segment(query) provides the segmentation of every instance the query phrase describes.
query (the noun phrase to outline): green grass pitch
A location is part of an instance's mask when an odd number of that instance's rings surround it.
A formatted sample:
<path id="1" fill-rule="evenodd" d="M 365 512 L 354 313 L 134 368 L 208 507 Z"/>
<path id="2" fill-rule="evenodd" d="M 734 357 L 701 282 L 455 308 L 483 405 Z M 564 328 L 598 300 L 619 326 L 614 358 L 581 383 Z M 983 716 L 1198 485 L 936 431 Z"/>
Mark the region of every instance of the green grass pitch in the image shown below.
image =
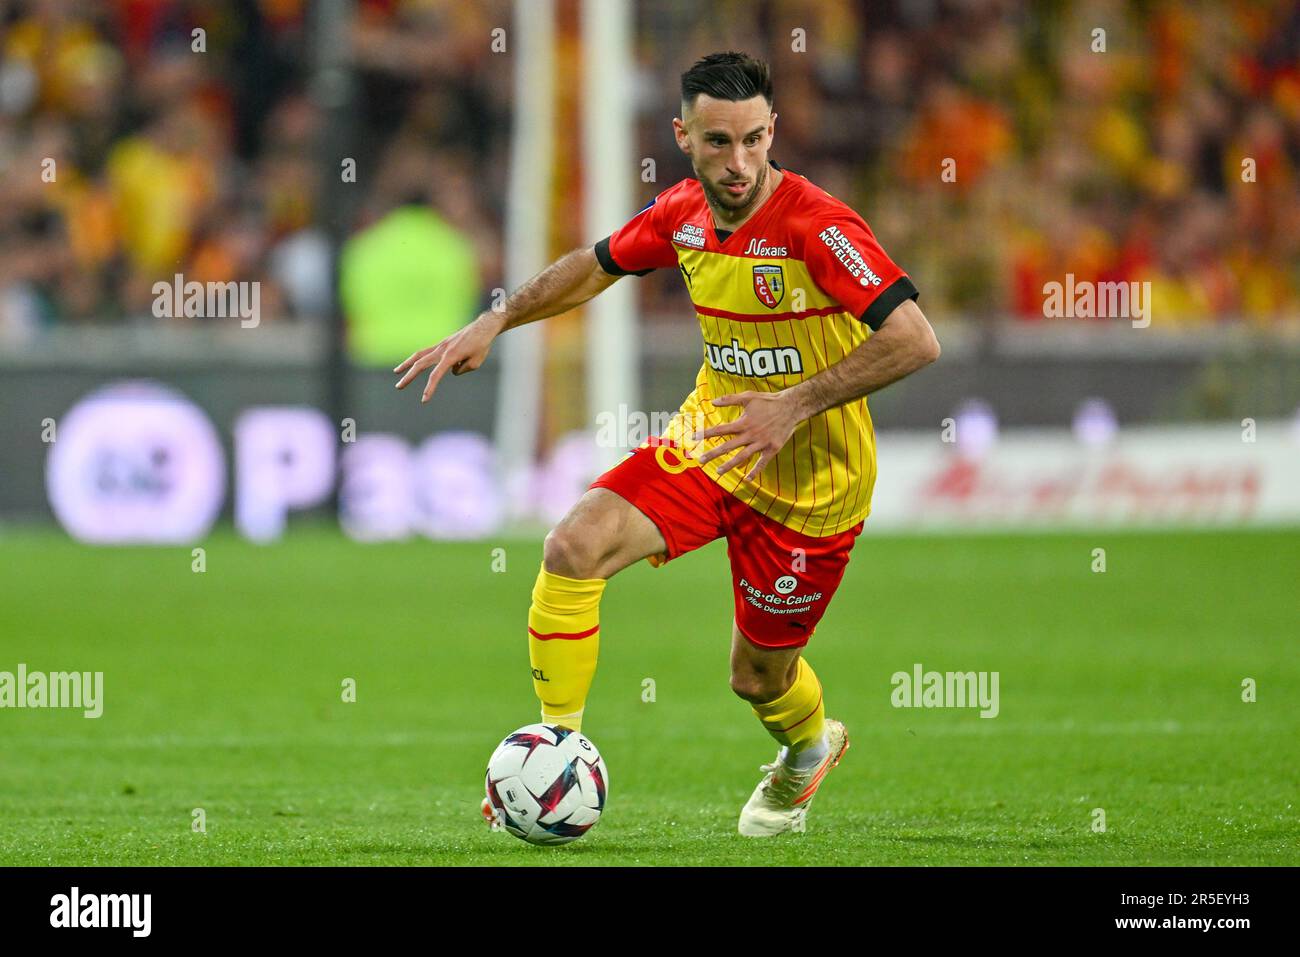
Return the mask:
<path id="1" fill-rule="evenodd" d="M 1296 591 L 1300 538 L 1294 531 L 863 538 L 808 654 L 824 685 L 829 714 L 847 722 L 853 746 L 811 807 L 806 834 L 752 842 L 735 834 L 737 813 L 776 747 L 727 684 L 732 595 L 721 543 L 656 570 L 643 563 L 614 578 L 603 603 L 601 660 L 585 727 L 608 761 L 612 790 L 603 820 L 586 838 L 562 848 L 535 848 L 483 827 L 478 811 L 485 760 L 504 733 L 536 719 L 524 638 L 526 608 L 541 554 L 539 541 L 354 545 L 332 531 L 300 526 L 281 544 L 257 548 L 224 531 L 206 541 L 206 573 L 192 573 L 190 549 L 84 548 L 50 531 L 0 537 L 5 586 L 0 608 L 0 669 L 103 671 L 104 716 L 92 721 L 72 711 L 0 709 L 0 864 L 454 864 L 948 864 L 1223 865 L 1300 864 L 1300 664 Z M 920 662 L 927 670 L 1000 672 L 1000 713 L 892 708 L 890 675 Z M 492 571 L 492 548 L 505 547 L 507 571 Z M 1107 571 L 1092 572 L 1092 549 L 1105 548 Z M 343 679 L 356 680 L 356 703 L 341 701 Z M 1257 702 L 1242 702 L 1244 678 L 1257 682 Z M 205 812 L 206 834 L 191 829 L 194 808 Z M 654 679 L 655 701 L 643 702 L 643 679 Z M 1105 832 L 1093 831 L 1095 808 L 1105 810 Z"/>

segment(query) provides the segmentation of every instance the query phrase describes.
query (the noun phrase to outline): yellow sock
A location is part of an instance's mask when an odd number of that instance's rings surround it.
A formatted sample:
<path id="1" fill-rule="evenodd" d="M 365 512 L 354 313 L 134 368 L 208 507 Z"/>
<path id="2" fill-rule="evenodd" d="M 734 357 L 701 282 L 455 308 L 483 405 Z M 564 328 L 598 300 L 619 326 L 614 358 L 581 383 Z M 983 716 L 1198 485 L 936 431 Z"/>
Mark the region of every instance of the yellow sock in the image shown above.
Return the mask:
<path id="1" fill-rule="evenodd" d="M 557 724 L 579 732 L 586 698 L 596 669 L 599 644 L 598 605 L 607 581 L 603 579 L 573 579 L 548 572 L 543 564 L 534 587 L 528 616 L 529 650 L 535 692 L 541 702 L 542 723 Z"/>
<path id="2" fill-rule="evenodd" d="M 797 674 L 794 682 L 785 694 L 774 701 L 752 705 L 752 709 L 768 731 L 777 741 L 789 748 L 791 753 L 797 752 L 817 742 L 826 729 L 821 685 L 811 667 L 800 657 L 797 661 Z"/>

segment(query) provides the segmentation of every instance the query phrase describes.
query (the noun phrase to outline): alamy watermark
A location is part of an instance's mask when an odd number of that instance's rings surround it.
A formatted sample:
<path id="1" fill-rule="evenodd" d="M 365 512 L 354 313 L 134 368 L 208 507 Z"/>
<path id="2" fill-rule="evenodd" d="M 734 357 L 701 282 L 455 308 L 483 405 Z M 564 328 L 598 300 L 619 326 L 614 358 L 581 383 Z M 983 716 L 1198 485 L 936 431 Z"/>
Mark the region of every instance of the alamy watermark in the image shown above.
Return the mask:
<path id="1" fill-rule="evenodd" d="M 680 413 L 664 411 L 647 412 L 631 409 L 625 403 L 620 403 L 616 411 L 602 411 L 596 415 L 596 444 L 603 448 L 636 448 L 670 431 L 673 420 Z M 689 436 L 706 428 L 709 424 L 703 412 L 698 412 L 691 416 L 680 416 L 682 436 Z"/>
<path id="2" fill-rule="evenodd" d="M 980 718 L 995 718 L 1000 711 L 999 696 L 999 672 L 952 672 L 924 671 L 921 663 L 914 663 L 912 672 L 897 671 L 891 677 L 891 704 L 896 708 L 980 708 Z"/>
<path id="3" fill-rule="evenodd" d="M 260 281 L 197 282 L 183 280 L 182 274 L 176 273 L 172 282 L 158 281 L 152 287 L 154 298 L 152 310 L 156 318 L 240 318 L 241 328 L 256 328 L 260 322 Z"/>
<path id="4" fill-rule="evenodd" d="M 1043 313 L 1045 318 L 1114 319 L 1130 319 L 1134 328 L 1145 328 L 1150 325 L 1151 285 L 1150 281 L 1108 282 L 1076 281 L 1073 273 L 1067 273 L 1064 283 L 1052 281 L 1044 284 L 1042 292 L 1044 296 Z"/>
<path id="5" fill-rule="evenodd" d="M 59 708 L 82 709 L 84 718 L 99 718 L 103 711 L 103 672 L 29 672 L 25 663 L 19 663 L 16 672 L 0 671 L 0 708 Z"/>
<path id="6" fill-rule="evenodd" d="M 135 938 L 148 937 L 151 932 L 151 893 L 95 894 L 81 892 L 79 887 L 73 886 L 68 894 L 56 894 L 51 899 L 50 926 L 54 928 L 129 928 Z"/>

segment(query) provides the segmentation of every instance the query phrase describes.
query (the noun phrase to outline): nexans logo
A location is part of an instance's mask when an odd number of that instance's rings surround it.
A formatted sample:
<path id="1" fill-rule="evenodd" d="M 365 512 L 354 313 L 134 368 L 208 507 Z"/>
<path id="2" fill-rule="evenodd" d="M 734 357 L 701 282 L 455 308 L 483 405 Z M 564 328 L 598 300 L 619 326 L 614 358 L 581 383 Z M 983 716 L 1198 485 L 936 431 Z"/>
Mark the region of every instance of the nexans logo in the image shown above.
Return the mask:
<path id="1" fill-rule="evenodd" d="M 752 377 L 803 373 L 801 356 L 798 349 L 792 346 L 759 348 L 747 351 L 734 337 L 729 345 L 722 346 L 705 342 L 705 359 L 714 370 Z"/>
<path id="2" fill-rule="evenodd" d="M 766 244 L 766 237 L 758 239 L 751 239 L 744 252 L 745 256 L 752 255 L 763 257 L 788 257 L 788 246 L 770 246 Z"/>

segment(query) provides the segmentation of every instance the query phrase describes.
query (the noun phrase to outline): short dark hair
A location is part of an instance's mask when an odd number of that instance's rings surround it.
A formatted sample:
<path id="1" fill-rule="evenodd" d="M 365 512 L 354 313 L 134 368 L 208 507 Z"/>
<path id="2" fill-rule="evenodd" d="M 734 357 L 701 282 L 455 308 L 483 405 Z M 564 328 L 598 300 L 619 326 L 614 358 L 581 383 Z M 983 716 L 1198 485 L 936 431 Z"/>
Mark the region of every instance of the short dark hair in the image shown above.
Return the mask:
<path id="1" fill-rule="evenodd" d="M 690 107 L 700 93 L 715 99 L 733 101 L 743 101 L 762 94 L 770 108 L 773 101 L 772 83 L 768 63 L 737 51 L 711 54 L 697 61 L 681 77 L 681 100 Z"/>

